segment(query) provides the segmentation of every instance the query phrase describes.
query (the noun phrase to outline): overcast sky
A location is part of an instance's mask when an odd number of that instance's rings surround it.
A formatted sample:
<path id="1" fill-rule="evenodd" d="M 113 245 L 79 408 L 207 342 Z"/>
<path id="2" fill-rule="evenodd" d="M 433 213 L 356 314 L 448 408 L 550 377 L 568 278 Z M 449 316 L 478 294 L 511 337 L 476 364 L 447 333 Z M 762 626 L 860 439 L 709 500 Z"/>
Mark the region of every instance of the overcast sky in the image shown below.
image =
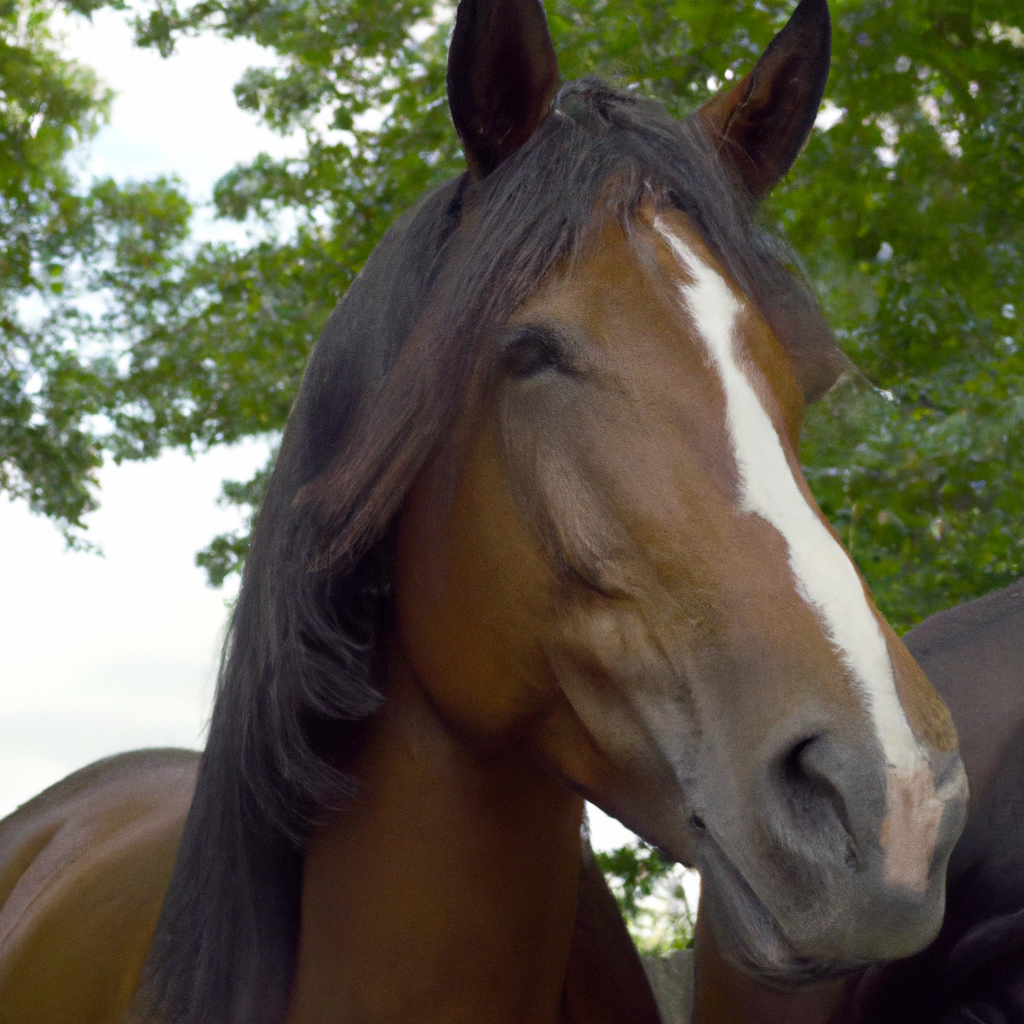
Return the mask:
<path id="1" fill-rule="evenodd" d="M 0 501 L 0 815 L 72 770 L 108 754 L 145 745 L 201 746 L 230 593 L 209 590 L 193 556 L 217 533 L 238 524 L 238 515 L 215 504 L 222 478 L 247 478 L 266 457 L 266 445 L 253 442 L 192 458 L 172 451 L 154 462 L 105 467 L 101 474 L 100 510 L 88 517 L 88 536 L 105 555 L 70 552 L 51 523 L 28 513 L 23 503 Z M 281 155 L 290 146 L 237 109 L 231 89 L 247 65 L 269 60 L 258 46 L 209 38 L 186 40 L 170 60 L 133 47 L 123 15 L 104 9 L 90 23 L 78 17 L 65 20 L 66 53 L 92 67 L 116 93 L 110 123 L 81 155 L 83 172 L 125 180 L 177 173 L 196 202 L 208 200 L 214 181 L 234 164 L 265 150 Z M 206 214 L 199 225 L 203 234 L 222 233 Z"/>
<path id="2" fill-rule="evenodd" d="M 201 746 L 231 592 L 209 590 L 193 557 L 214 535 L 238 524 L 237 513 L 215 505 L 222 478 L 246 479 L 266 457 L 266 445 L 254 441 L 195 458 L 173 451 L 152 462 L 105 467 L 101 473 L 100 509 L 88 517 L 88 536 L 105 555 L 65 551 L 62 537 L 48 521 L 29 514 L 23 504 L 0 501 L 0 816 L 73 770 L 105 755 L 145 746 Z M 295 150 L 298 143 L 278 137 L 236 107 L 231 89 L 247 66 L 272 62 L 272 55 L 253 44 L 207 38 L 184 40 L 170 59 L 134 47 L 123 15 L 103 9 L 89 22 L 79 18 L 66 20 L 66 53 L 95 69 L 116 94 L 110 121 L 82 155 L 83 172 L 124 180 L 174 173 L 184 181 L 194 202 L 208 202 L 213 183 L 232 166 L 265 151 L 279 156 Z M 592 821 L 596 846 L 620 845 L 631 834 L 598 812 Z M 197 229 L 205 236 L 238 234 L 238 228 L 216 225 L 201 211 Z"/>

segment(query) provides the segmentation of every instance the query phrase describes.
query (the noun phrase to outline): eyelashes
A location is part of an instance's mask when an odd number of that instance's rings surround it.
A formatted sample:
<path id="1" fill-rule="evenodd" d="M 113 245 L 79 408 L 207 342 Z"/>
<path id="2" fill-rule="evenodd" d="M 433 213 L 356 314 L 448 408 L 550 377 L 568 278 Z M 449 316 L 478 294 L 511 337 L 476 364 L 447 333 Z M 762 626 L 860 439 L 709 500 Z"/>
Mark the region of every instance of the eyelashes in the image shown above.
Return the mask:
<path id="1" fill-rule="evenodd" d="M 565 343 L 556 330 L 548 325 L 529 324 L 515 327 L 501 340 L 502 359 L 506 375 L 514 379 L 525 380 L 552 370 L 566 372 L 570 369 Z"/>

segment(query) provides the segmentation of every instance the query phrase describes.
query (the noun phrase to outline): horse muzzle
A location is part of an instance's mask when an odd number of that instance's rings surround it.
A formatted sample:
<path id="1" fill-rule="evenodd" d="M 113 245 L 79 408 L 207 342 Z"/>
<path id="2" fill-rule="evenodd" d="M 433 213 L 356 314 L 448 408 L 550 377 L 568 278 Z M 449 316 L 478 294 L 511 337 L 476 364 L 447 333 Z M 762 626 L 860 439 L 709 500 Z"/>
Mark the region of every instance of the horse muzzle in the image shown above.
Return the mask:
<path id="1" fill-rule="evenodd" d="M 967 780 L 958 752 L 935 753 L 912 772 L 897 772 L 822 735 L 792 744 L 754 789 L 747 814 L 734 814 L 719 823 L 713 815 L 703 822 L 695 843 L 702 880 L 701 908 L 724 955 L 747 973 L 767 982 L 788 987 L 839 976 L 871 963 L 907 957 L 927 945 L 939 931 L 944 911 L 946 866 L 967 814 Z"/>

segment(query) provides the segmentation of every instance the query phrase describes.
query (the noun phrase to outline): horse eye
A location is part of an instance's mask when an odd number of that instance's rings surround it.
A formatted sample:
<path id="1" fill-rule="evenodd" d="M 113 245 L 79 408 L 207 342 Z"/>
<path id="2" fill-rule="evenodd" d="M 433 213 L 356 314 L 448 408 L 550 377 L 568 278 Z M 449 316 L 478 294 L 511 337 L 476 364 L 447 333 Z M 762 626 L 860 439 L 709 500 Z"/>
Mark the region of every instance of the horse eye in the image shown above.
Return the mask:
<path id="1" fill-rule="evenodd" d="M 546 333 L 533 330 L 523 330 L 515 334 L 504 346 L 504 363 L 507 374 L 517 379 L 526 379 L 550 369 L 557 369 L 563 366 L 563 353 L 556 339 Z"/>

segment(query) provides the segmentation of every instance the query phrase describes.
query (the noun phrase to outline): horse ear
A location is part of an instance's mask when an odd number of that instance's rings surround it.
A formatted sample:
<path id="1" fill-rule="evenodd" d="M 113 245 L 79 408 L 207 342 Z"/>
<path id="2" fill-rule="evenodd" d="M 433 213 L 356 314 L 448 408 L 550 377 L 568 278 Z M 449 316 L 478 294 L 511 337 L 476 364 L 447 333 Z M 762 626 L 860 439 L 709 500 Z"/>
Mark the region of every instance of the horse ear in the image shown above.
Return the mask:
<path id="1" fill-rule="evenodd" d="M 801 0 L 789 21 L 767 47 L 752 71 L 731 90 L 719 92 L 698 111 L 698 118 L 715 143 L 724 162 L 731 167 L 757 201 L 762 200 L 788 171 L 813 128 L 828 76 L 831 48 L 831 26 L 827 0 Z"/>
<path id="2" fill-rule="evenodd" d="M 447 84 L 450 112 L 473 177 L 483 178 L 526 142 L 547 114 L 555 98 L 559 84 L 557 61 L 541 0 L 460 0 L 448 58 Z"/>

